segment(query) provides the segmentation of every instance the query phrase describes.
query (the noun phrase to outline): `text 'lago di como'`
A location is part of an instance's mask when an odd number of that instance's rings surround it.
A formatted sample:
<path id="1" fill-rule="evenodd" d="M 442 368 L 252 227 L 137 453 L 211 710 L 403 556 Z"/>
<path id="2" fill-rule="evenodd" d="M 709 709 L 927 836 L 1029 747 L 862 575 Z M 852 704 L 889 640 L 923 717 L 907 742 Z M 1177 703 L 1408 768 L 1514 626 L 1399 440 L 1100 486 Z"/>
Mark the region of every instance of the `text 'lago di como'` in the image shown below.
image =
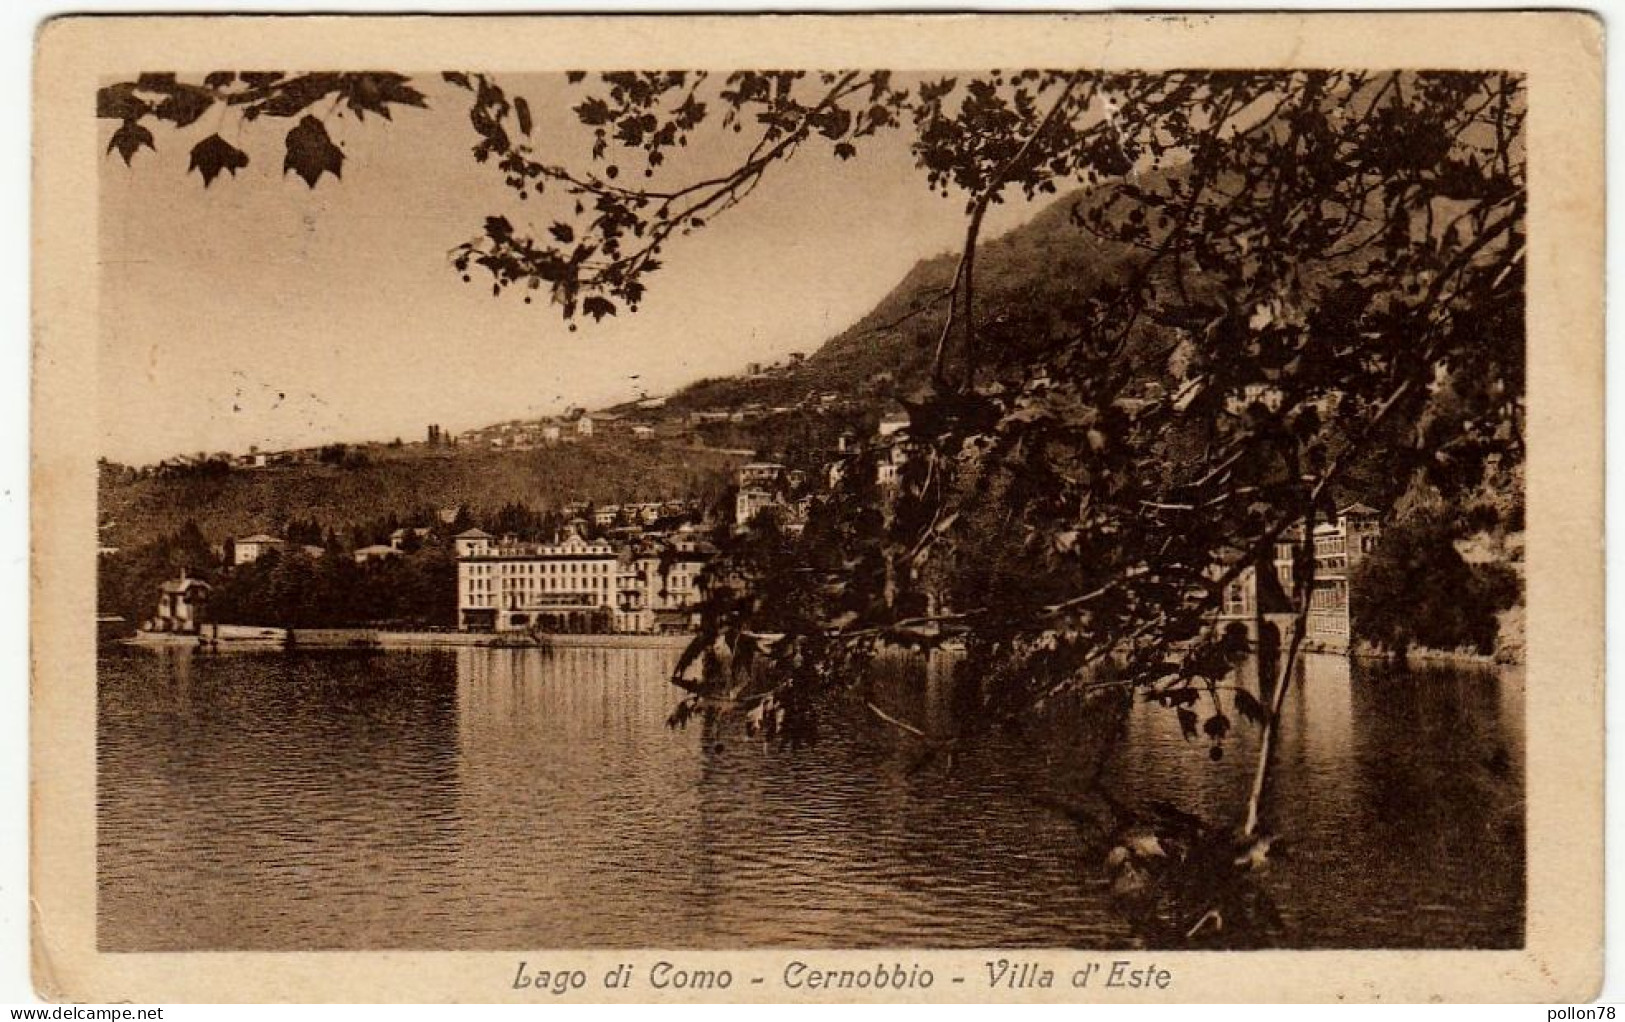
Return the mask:
<path id="1" fill-rule="evenodd" d="M 649 990 L 674 993 L 715 992 L 769 986 L 791 991 L 926 991 L 939 987 L 1023 991 L 1056 989 L 1150 991 L 1168 990 L 1175 980 L 1170 968 L 1128 958 L 1094 960 L 1058 966 L 1041 961 L 1001 958 L 984 961 L 979 969 L 965 971 L 934 970 L 917 962 L 887 959 L 853 967 L 797 958 L 789 960 L 777 971 L 735 969 L 662 960 L 646 966 L 622 962 L 596 975 L 588 970 L 520 960 L 511 978 L 511 989 L 536 995 L 561 997 L 591 991 Z"/>

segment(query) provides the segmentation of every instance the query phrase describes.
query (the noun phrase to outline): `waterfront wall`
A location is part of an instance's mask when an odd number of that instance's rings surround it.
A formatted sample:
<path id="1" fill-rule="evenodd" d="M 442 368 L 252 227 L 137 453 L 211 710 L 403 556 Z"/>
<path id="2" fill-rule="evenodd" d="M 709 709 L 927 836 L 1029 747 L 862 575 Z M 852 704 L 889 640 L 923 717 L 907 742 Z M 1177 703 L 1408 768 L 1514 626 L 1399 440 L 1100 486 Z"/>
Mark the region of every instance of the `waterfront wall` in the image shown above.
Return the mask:
<path id="1" fill-rule="evenodd" d="M 370 629 L 295 629 L 291 645 L 296 648 L 371 648 L 394 649 L 436 647 L 525 647 L 681 648 L 690 641 L 691 636 L 684 634 L 573 634 L 545 635 L 533 644 L 514 634 L 413 631 L 381 631 Z M 197 646 L 214 649 L 252 649 L 281 648 L 289 645 L 287 629 L 250 626 L 210 625 L 198 636 L 151 633 L 140 633 L 129 641 L 136 645 Z"/>
<path id="2" fill-rule="evenodd" d="M 451 632 L 379 632 L 374 634 L 381 648 L 400 648 L 434 646 L 453 646 L 498 647 L 523 645 L 514 634 Z M 683 647 L 691 640 L 691 635 L 623 634 L 559 634 L 542 636 L 538 645 L 557 647 L 602 647 L 606 648 Z"/>

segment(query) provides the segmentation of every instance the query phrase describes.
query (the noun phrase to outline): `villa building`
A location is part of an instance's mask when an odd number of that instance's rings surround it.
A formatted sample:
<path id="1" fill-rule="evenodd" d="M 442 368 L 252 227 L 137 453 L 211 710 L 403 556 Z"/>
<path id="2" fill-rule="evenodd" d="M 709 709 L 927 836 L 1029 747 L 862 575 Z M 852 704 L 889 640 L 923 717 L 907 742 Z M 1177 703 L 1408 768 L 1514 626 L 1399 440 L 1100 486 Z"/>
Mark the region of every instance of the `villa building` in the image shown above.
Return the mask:
<path id="1" fill-rule="evenodd" d="M 356 564 L 363 564 L 402 556 L 402 550 L 399 546 L 380 544 L 375 544 L 356 549 L 352 555 Z"/>
<path id="2" fill-rule="evenodd" d="M 715 551 L 708 543 L 686 538 L 679 538 L 665 544 L 643 544 L 629 551 L 621 561 L 616 584 L 616 604 L 613 624 L 615 632 L 636 634 L 677 633 L 693 631 L 698 606 L 703 596 L 699 577 Z"/>
<path id="3" fill-rule="evenodd" d="M 1317 524 L 1314 531 L 1315 572 L 1305 636 L 1307 641 L 1326 650 L 1346 651 L 1351 641 L 1351 581 L 1354 570 L 1376 548 L 1381 532 L 1379 511 L 1358 502 L 1341 509 L 1332 521 Z M 1261 579 L 1250 568 L 1226 587 L 1220 617 L 1222 621 L 1242 622 L 1251 629 L 1259 619 L 1271 619 L 1284 639 L 1291 626 L 1290 600 L 1295 576 L 1295 553 L 1304 533 L 1296 526 L 1280 536 L 1272 556 L 1273 580 Z"/>
<path id="4" fill-rule="evenodd" d="M 209 584 L 200 579 L 189 578 L 183 569 L 179 578 L 161 583 L 157 611 L 149 626 L 152 631 L 193 635 L 198 634 L 211 589 Z"/>
<path id="5" fill-rule="evenodd" d="M 785 501 L 788 474 L 785 465 L 773 462 L 754 462 L 741 466 L 736 473 L 737 492 L 735 510 L 735 527 L 744 530 L 765 508 L 781 506 Z"/>
<path id="6" fill-rule="evenodd" d="M 554 632 L 610 631 L 618 560 L 614 548 L 606 543 L 585 541 L 578 532 L 557 544 L 531 544 L 508 540 L 500 541 L 475 528 L 457 536 L 459 625 L 463 630 L 482 631 L 526 630 L 535 627 Z"/>
<path id="7" fill-rule="evenodd" d="M 1354 569 L 1375 549 L 1380 536 L 1379 512 L 1366 505 L 1357 503 L 1341 509 L 1333 521 L 1317 524 L 1314 530 L 1315 571 L 1306 638 L 1324 645 L 1346 649 L 1351 637 L 1350 583 Z M 1292 592 L 1294 573 L 1294 547 L 1302 540 L 1302 529 L 1295 529 L 1277 543 L 1274 567 L 1284 591 Z"/>
<path id="8" fill-rule="evenodd" d="M 272 551 L 281 551 L 286 544 L 284 540 L 265 534 L 257 534 L 237 539 L 233 542 L 233 566 L 239 566 L 255 562 L 261 557 Z"/>
<path id="9" fill-rule="evenodd" d="M 619 550 L 608 542 L 587 540 L 574 530 L 561 542 L 546 544 L 501 541 L 475 528 L 454 538 L 458 567 L 459 627 L 466 631 L 621 632 L 639 634 L 689 630 L 700 598 L 699 575 L 714 551 L 708 544 L 687 537 L 642 543 Z"/>

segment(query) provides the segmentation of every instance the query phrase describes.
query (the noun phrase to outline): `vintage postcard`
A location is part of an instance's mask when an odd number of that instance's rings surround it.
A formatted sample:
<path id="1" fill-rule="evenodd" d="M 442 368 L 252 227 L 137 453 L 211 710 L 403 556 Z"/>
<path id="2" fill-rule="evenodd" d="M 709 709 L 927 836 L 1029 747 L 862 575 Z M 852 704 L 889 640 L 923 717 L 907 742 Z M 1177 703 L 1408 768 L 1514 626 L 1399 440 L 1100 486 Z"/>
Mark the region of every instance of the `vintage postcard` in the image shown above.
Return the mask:
<path id="1" fill-rule="evenodd" d="M 63 18 L 42 28 L 36 66 L 33 593 L 33 959 L 42 998 L 104 1001 L 832 1001 L 1589 1000 L 1602 978 L 1602 37 L 1585 14 Z"/>

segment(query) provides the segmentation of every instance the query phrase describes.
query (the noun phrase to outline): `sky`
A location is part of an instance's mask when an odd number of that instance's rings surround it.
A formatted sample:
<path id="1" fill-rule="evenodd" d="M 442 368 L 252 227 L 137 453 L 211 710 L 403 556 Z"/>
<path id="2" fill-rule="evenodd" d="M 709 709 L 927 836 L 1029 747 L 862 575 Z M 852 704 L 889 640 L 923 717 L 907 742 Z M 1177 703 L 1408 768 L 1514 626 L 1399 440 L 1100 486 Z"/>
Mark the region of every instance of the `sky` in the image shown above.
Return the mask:
<path id="1" fill-rule="evenodd" d="M 523 304 L 521 288 L 493 298 L 488 281 L 461 282 L 447 252 L 478 234 L 485 216 L 499 213 L 540 234 L 553 219 L 545 203 L 521 202 L 493 168 L 474 163 L 466 94 L 426 72 L 412 76 L 428 97 L 429 110 L 397 108 L 393 122 L 328 115 L 327 130 L 346 153 L 342 181 L 325 175 L 314 189 L 281 170 L 284 121 L 243 122 L 216 110 L 188 129 L 156 128 L 157 152 L 142 149 L 128 168 L 116 154 L 101 156 L 98 409 L 102 457 L 142 465 L 179 453 L 273 449 L 337 441 L 420 439 L 431 422 L 450 431 L 667 392 L 695 379 L 738 372 L 747 363 L 812 350 L 866 313 L 917 260 L 956 248 L 964 227 L 963 198 L 932 195 L 909 153 L 907 132 L 886 134 L 841 163 L 821 140 L 772 172 L 745 203 L 668 247 L 639 312 L 568 329 L 554 307 Z M 587 144 L 567 107 L 581 95 L 558 75 L 503 75 L 499 82 L 530 99 L 543 158 L 584 166 Z M 250 166 L 207 187 L 186 167 L 192 143 L 216 131 L 250 154 Z M 679 184 L 722 166 L 749 134 L 691 144 L 653 183 Z M 995 207 L 983 237 L 1009 229 L 1035 212 L 1020 204 Z"/>

